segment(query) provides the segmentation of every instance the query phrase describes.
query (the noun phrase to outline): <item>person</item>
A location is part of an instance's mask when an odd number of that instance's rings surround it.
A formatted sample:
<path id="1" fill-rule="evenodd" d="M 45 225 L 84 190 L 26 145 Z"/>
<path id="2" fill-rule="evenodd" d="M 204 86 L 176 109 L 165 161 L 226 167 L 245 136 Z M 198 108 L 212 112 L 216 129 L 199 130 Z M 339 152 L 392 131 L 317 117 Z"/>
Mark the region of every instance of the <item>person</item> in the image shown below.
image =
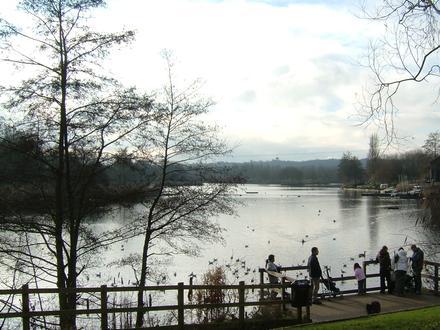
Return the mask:
<path id="1" fill-rule="evenodd" d="M 388 293 L 392 294 L 393 290 L 393 284 L 391 280 L 391 261 L 387 246 L 383 246 L 381 250 L 379 252 L 376 258 L 376 262 L 380 263 L 379 264 L 380 270 L 380 293 L 384 294 L 385 293 L 385 289 L 388 288 Z M 386 284 L 385 286 L 385 282 L 386 280 Z"/>
<path id="2" fill-rule="evenodd" d="M 415 291 L 416 294 L 421 294 L 421 274 L 423 267 L 424 259 L 424 255 L 423 251 L 414 244 L 410 246 L 413 253 L 411 257 L 411 265 L 414 277 Z"/>
<path id="3" fill-rule="evenodd" d="M 406 251 L 401 247 L 400 247 L 397 253 L 394 257 L 394 262 L 395 266 L 394 269 L 396 286 L 395 289 L 397 295 L 401 296 L 404 294 L 404 290 L 407 270 L 408 268 L 408 260 Z"/>
<path id="4" fill-rule="evenodd" d="M 318 299 L 318 294 L 320 282 L 320 280 L 322 276 L 322 272 L 317 256 L 319 253 L 319 251 L 317 247 L 312 247 L 311 252 L 311 254 L 308 260 L 308 272 L 311 279 L 311 299 L 312 303 L 317 304 L 321 304 L 321 303 Z"/>
<path id="5" fill-rule="evenodd" d="M 365 273 L 361 266 L 360 267 L 359 263 L 355 263 L 354 266 L 354 273 L 358 283 L 358 294 L 361 295 L 365 294 L 366 292 L 366 278 Z"/>
<path id="6" fill-rule="evenodd" d="M 270 254 L 267 259 L 265 269 L 268 271 L 272 271 L 279 272 L 279 268 L 275 263 L 275 256 L 272 254 Z M 279 282 L 278 277 L 268 274 L 269 278 L 269 283 L 274 284 L 280 283 Z"/>

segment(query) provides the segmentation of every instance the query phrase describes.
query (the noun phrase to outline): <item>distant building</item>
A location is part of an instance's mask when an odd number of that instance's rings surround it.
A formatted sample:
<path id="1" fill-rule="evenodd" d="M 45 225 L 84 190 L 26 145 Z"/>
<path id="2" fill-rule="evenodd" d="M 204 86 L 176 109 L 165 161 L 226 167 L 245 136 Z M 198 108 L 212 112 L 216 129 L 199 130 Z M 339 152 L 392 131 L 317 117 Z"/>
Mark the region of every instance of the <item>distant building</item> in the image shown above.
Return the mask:
<path id="1" fill-rule="evenodd" d="M 440 182 L 440 157 L 438 157 L 431 161 L 430 166 L 430 178 L 432 183 L 436 183 Z"/>

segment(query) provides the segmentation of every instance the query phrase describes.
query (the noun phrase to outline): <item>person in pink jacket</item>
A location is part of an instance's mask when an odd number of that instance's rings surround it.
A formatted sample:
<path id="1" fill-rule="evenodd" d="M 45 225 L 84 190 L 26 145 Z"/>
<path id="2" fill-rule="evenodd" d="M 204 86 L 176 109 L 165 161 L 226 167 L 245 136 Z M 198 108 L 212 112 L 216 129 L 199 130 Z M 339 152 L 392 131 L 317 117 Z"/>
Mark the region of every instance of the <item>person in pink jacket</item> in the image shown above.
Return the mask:
<path id="1" fill-rule="evenodd" d="M 361 295 L 365 294 L 366 292 L 366 278 L 364 270 L 363 270 L 359 264 L 360 263 L 355 263 L 354 266 L 354 275 L 358 282 L 358 294 Z"/>

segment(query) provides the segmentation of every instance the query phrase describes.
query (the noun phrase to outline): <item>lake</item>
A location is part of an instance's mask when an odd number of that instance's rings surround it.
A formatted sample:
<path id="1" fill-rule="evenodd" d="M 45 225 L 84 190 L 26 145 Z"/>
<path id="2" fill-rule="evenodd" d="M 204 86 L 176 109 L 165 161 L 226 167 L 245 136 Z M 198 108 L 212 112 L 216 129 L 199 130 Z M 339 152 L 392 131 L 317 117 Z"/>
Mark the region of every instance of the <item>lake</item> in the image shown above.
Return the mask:
<path id="1" fill-rule="evenodd" d="M 322 267 L 329 266 L 333 277 L 353 275 L 353 263 L 374 258 L 381 247 L 387 245 L 391 254 L 403 245 L 408 250 L 412 243 L 422 241 L 432 241 L 438 237 L 438 232 L 427 231 L 416 225 L 417 220 L 425 213 L 419 201 L 390 198 L 364 197 L 358 192 L 342 191 L 337 188 L 290 187 L 275 185 L 243 185 L 235 197 L 243 203 L 237 208 L 236 216 L 223 215 L 213 219 L 225 228 L 224 244 L 204 245 L 199 257 L 176 256 L 167 264 L 159 267 L 167 274 L 162 280 L 161 284 L 189 283 L 189 273 L 197 274 L 193 284 L 201 284 L 204 272 L 216 266 L 223 266 L 226 271 L 229 283 L 236 284 L 242 280 L 248 283 L 259 283 L 258 268 L 263 267 L 268 254 L 274 254 L 279 265 L 288 266 L 305 264 L 313 245 L 320 249 L 319 259 Z M 133 253 L 141 253 L 143 238 L 134 238 L 113 246 L 99 255 L 91 258 L 88 266 L 94 266 L 79 277 L 80 286 L 98 286 L 103 284 L 122 286 L 130 286 L 137 282 L 131 267 L 119 267 L 108 264 Z M 134 212 L 140 209 L 139 205 L 131 208 L 118 207 L 89 223 L 90 228 L 98 232 L 118 227 L 131 220 Z M 174 304 L 176 300 L 175 292 L 164 293 L 159 291 L 151 294 L 153 305 Z M 115 303 L 125 306 L 136 300 L 135 293 L 126 294 L 112 293 L 109 298 L 110 304 Z M 96 328 L 97 321 L 93 318 L 84 318 L 79 323 L 86 328 Z M 337 282 L 338 287 L 342 289 L 356 288 L 355 281 Z M 289 272 L 289 276 L 303 278 L 307 275 L 305 271 Z M 378 279 L 368 279 L 368 285 L 377 285 Z M 7 325 L 20 327 L 17 320 L 12 320 Z M 147 285 L 156 285 L 154 280 Z M 358 256 L 365 253 L 367 258 Z"/>
<path id="2" fill-rule="evenodd" d="M 331 275 L 336 278 L 342 274 L 353 275 L 353 263 L 363 261 L 359 254 L 366 252 L 366 259 L 374 258 L 383 245 L 387 245 L 391 254 L 403 245 L 409 251 L 409 245 L 415 242 L 427 240 L 438 234 L 425 231 L 414 225 L 423 212 L 419 201 L 390 198 L 364 197 L 358 192 L 342 191 L 338 188 L 289 187 L 276 185 L 242 185 L 236 198 L 244 203 L 237 208 L 236 216 L 220 216 L 214 220 L 219 222 L 226 230 L 224 234 L 224 244 L 204 245 L 200 257 L 176 256 L 168 267 L 168 277 L 165 283 L 174 284 L 180 282 L 188 283 L 190 272 L 199 275 L 193 283 L 200 283 L 201 274 L 216 265 L 226 266 L 231 283 L 237 283 L 241 280 L 257 283 L 259 279 L 258 268 L 263 267 L 268 254 L 274 254 L 278 265 L 287 266 L 303 264 L 307 259 L 313 246 L 317 246 L 320 250 L 319 259 L 322 267 L 327 266 L 331 267 Z M 116 247 L 104 254 L 102 260 L 108 262 L 134 252 L 139 252 L 142 247 L 142 239 L 132 239 L 120 247 Z M 102 285 L 102 281 L 115 282 L 119 285 L 134 282 L 134 276 L 129 268 L 116 271 L 108 272 L 107 278 L 96 278 Z M 129 216 L 127 209 L 119 208 L 112 213 L 111 217 L 102 217 L 101 226 L 108 227 L 109 222 L 116 224 L 123 218 Z M 301 277 L 306 274 L 296 274 Z"/>

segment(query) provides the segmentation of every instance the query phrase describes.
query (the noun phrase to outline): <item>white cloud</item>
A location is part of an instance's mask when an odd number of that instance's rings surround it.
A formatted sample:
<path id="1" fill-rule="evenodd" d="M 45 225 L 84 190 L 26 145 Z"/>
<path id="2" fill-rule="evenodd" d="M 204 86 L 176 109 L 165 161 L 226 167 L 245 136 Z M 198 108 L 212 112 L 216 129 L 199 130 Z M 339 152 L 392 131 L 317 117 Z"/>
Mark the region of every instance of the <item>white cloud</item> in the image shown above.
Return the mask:
<path id="1" fill-rule="evenodd" d="M 138 38 L 131 46 L 113 54 L 108 68 L 127 85 L 135 85 L 148 90 L 159 88 L 166 73 L 164 64 L 159 55 L 162 48 L 172 49 L 179 60 L 177 67 L 179 76 L 188 80 L 200 77 L 206 81 L 203 92 L 217 101 L 211 118 L 219 123 L 230 140 L 242 142 L 242 150 L 256 149 L 254 154 L 267 154 L 279 149 L 293 155 L 298 147 L 302 150 L 312 149 L 319 153 L 332 150 L 363 150 L 368 148 L 368 137 L 374 129 L 354 127 L 355 105 L 365 83 L 368 71 L 358 65 L 357 61 L 365 51 L 369 39 L 382 31 L 381 26 L 355 17 L 353 13 L 355 2 L 324 1 L 318 2 L 277 1 L 271 6 L 268 1 L 143 0 L 109 0 L 107 8 L 99 10 L 96 14 L 96 27 L 103 30 L 136 29 Z M 417 124 L 417 140 L 423 142 L 424 126 L 429 112 L 411 112 L 411 121 Z M 413 127 L 403 120 L 398 123 L 404 131 L 411 132 Z M 419 107 L 418 100 L 411 99 L 411 103 Z"/>
<path id="2" fill-rule="evenodd" d="M 270 152 L 276 146 L 285 145 L 281 149 L 298 147 L 328 150 L 367 149 L 369 130 L 355 127 L 352 118 L 357 93 L 361 91 L 366 72 L 356 62 L 364 51 L 369 39 L 381 29 L 367 21 L 359 20 L 350 11 L 355 8 L 328 6 L 321 4 L 293 4 L 277 7 L 262 3 L 243 1 L 223 1 L 217 2 L 195 1 L 137 1 L 131 0 L 116 10 L 123 15 L 130 16 L 130 23 L 138 28 L 138 42 L 131 54 L 137 54 L 127 69 L 127 76 L 148 87 L 157 86 L 157 78 L 163 69 L 157 56 L 161 48 L 172 48 L 180 59 L 180 74 L 187 77 L 202 76 L 207 82 L 204 91 L 218 101 L 212 118 L 224 126 L 225 134 L 235 141 L 243 141 L 259 150 L 265 145 L 272 145 L 266 150 Z M 142 55 L 144 65 L 140 71 L 137 66 Z M 132 12 L 133 7 L 139 8 L 136 13 Z M 111 2 L 111 7 L 117 2 Z"/>

